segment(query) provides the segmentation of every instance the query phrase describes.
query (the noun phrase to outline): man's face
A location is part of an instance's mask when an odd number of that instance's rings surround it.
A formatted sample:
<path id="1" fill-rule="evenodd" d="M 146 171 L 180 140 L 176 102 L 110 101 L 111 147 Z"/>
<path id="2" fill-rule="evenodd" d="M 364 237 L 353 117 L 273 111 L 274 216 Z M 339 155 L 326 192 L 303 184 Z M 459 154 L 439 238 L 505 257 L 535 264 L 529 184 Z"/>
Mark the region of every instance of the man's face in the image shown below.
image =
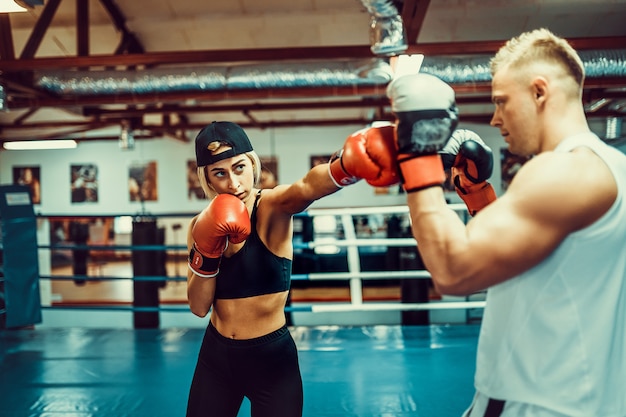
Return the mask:
<path id="1" fill-rule="evenodd" d="M 537 153 L 539 137 L 537 133 L 537 108 L 531 83 L 529 78 L 507 68 L 503 68 L 492 77 L 492 101 L 495 107 L 494 113 L 490 124 L 499 129 L 501 134 L 508 145 L 511 153 L 522 156 L 527 156 Z"/>

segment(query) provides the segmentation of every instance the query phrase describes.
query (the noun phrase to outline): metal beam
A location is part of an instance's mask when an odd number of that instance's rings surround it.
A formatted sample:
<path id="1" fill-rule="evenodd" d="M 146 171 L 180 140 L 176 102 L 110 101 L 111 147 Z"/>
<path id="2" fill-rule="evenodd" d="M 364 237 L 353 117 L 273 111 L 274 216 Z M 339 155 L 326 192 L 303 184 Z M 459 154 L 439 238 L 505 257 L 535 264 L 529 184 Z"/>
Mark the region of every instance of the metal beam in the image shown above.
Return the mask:
<path id="1" fill-rule="evenodd" d="M 430 4 L 430 0 L 405 0 L 402 6 L 402 13 L 401 15 L 405 28 L 409 45 L 416 45 L 418 42 L 419 33 L 422 27 L 428 8 Z"/>
<path id="2" fill-rule="evenodd" d="M 249 49 L 233 50 L 219 50 L 152 52 L 118 55 L 100 55 L 85 57 L 49 57 L 25 59 L 10 61 L 0 61 L 0 70 L 10 72 L 91 67 L 125 66 L 181 64 L 214 64 L 238 62 L 250 62 L 320 60 L 341 60 L 373 57 L 369 45 L 347 46 Z M 501 41 L 487 41 L 440 43 L 429 43 L 410 45 L 406 54 L 423 53 L 428 56 L 493 54 L 505 43 Z M 571 44 L 578 50 L 601 49 L 622 49 L 626 43 L 626 36 L 613 37 L 581 38 L 570 39 Z"/>
<path id="3" fill-rule="evenodd" d="M 76 21 L 77 53 L 78 56 L 89 56 L 89 0 L 76 0 Z"/>
<path id="4" fill-rule="evenodd" d="M 20 61 L 24 59 L 28 60 L 33 58 L 40 45 L 43 38 L 56 12 L 61 0 L 48 0 L 32 31 L 20 56 Z"/>
<path id="5" fill-rule="evenodd" d="M 122 39 L 115 52 L 117 55 L 126 52 L 137 54 L 141 54 L 145 52 L 143 45 L 138 40 L 135 35 L 128 30 L 126 23 L 126 18 L 113 0 L 100 0 L 101 5 L 103 6 L 111 18 L 115 27 L 122 33 Z"/>
<path id="6" fill-rule="evenodd" d="M 14 60 L 15 58 L 13 40 L 10 21 L 8 13 L 0 13 L 0 60 Z"/>

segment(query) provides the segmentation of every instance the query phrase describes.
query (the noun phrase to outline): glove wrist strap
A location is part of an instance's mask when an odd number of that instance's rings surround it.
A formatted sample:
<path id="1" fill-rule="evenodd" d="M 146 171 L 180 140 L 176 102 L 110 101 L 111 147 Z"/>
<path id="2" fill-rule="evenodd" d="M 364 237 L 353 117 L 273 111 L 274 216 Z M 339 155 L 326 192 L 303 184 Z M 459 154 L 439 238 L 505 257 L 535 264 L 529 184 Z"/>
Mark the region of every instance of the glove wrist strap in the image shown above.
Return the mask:
<path id="1" fill-rule="evenodd" d="M 492 202 L 496 200 L 497 197 L 493 188 L 492 185 L 485 181 L 484 183 L 474 185 L 471 190 L 463 190 L 457 186 L 456 190 L 458 194 L 465 203 L 471 216 L 473 216 L 479 211 Z"/>
<path id="2" fill-rule="evenodd" d="M 403 185 L 404 189 L 407 193 L 416 192 L 420 190 L 434 186 L 442 186 L 445 181 L 445 174 L 442 161 L 440 155 L 436 154 L 419 156 L 413 155 L 399 155 L 398 160 L 399 167 L 403 178 Z"/>
<path id="3" fill-rule="evenodd" d="M 221 260 L 221 256 L 217 258 L 210 258 L 205 256 L 196 250 L 195 246 L 193 246 L 190 251 L 188 261 L 188 265 L 189 269 L 197 275 L 203 278 L 212 278 L 216 276 L 219 272 L 219 267 Z"/>
<path id="4" fill-rule="evenodd" d="M 360 179 L 348 173 L 343 166 L 341 158 L 341 154 L 343 153 L 343 149 L 333 155 L 330 159 L 328 164 L 330 177 L 334 183 L 338 188 L 342 188 L 346 186 L 351 185 L 359 181 Z"/>

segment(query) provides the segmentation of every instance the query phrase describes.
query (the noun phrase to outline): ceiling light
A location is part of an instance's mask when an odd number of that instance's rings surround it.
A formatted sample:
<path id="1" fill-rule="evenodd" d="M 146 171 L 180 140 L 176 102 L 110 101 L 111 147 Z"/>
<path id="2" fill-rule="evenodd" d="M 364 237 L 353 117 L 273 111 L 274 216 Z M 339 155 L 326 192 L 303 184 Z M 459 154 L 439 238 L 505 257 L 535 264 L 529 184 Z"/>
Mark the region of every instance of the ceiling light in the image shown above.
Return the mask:
<path id="1" fill-rule="evenodd" d="M 25 141 L 19 141 L 5 142 L 3 145 L 4 149 L 9 150 L 37 150 L 60 149 L 71 149 L 77 147 L 77 142 L 74 140 L 29 140 Z"/>
<path id="2" fill-rule="evenodd" d="M 13 0 L 0 0 L 0 13 L 22 12 L 26 12 L 28 10 L 27 9 L 19 5 Z"/>

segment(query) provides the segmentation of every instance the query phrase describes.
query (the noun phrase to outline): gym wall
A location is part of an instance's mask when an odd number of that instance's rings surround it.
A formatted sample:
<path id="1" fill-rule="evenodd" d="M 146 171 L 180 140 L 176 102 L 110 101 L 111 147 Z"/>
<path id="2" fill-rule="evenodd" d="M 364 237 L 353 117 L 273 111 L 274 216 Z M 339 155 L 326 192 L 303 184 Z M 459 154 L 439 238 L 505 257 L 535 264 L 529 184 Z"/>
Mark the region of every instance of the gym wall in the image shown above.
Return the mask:
<path id="1" fill-rule="evenodd" d="M 80 141 L 76 149 L 36 151 L 0 151 L 0 184 L 12 184 L 12 166 L 41 166 L 41 204 L 35 205 L 35 212 L 44 215 L 116 215 L 141 213 L 144 209 L 149 214 L 190 213 L 200 212 L 206 203 L 201 200 L 190 200 L 187 195 L 187 160 L 195 158 L 193 139 L 198 132 L 190 132 L 191 142 L 185 143 L 169 138 L 136 140 L 134 150 L 121 150 L 116 141 Z M 302 177 L 310 167 L 310 158 L 314 155 L 330 155 L 341 147 L 347 136 L 363 126 L 344 126 L 340 127 L 312 127 L 269 129 L 246 129 L 256 151 L 262 157 L 276 156 L 278 161 L 278 178 L 280 183 L 291 183 Z M 405 195 L 391 192 L 387 195 L 375 194 L 374 189 L 363 181 L 314 203 L 315 208 L 363 206 L 405 205 Z M 146 162 L 157 161 L 158 199 L 142 203 L 130 200 L 128 189 L 129 166 Z M 72 203 L 70 189 L 70 165 L 95 164 L 98 170 L 98 201 L 94 203 Z M 501 193 L 499 151 L 505 144 L 497 130 L 489 126 L 467 124 L 459 127 L 475 130 L 494 151 L 494 173 L 491 180 L 497 193 Z M 451 202 L 460 202 L 455 193 L 447 193 Z"/>

